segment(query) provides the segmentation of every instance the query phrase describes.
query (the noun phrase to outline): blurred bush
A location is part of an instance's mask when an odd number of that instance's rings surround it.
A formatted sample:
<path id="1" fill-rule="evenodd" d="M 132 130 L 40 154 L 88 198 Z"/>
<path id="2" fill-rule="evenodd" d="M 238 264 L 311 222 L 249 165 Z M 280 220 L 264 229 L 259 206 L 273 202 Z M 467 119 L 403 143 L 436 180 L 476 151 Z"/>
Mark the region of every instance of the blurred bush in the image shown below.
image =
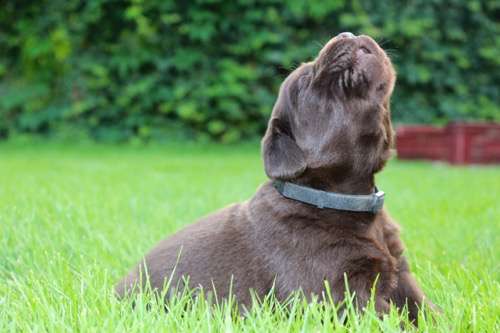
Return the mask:
<path id="1" fill-rule="evenodd" d="M 443 122 L 460 119 L 499 120 L 500 5 L 498 1 L 423 0 L 419 1 L 323 1 L 291 0 L 287 1 L 217 0 L 195 1 L 41 0 L 35 1 L 3 0 L 0 11 L 0 137 L 6 137 L 20 133 L 72 136 L 81 135 L 109 141 L 160 139 L 186 135 L 229 142 L 262 133 L 280 83 L 287 74 L 302 61 L 310 60 L 330 37 L 342 31 L 370 34 L 392 55 L 399 74 L 393 105 L 394 119 L 401 122 Z"/>

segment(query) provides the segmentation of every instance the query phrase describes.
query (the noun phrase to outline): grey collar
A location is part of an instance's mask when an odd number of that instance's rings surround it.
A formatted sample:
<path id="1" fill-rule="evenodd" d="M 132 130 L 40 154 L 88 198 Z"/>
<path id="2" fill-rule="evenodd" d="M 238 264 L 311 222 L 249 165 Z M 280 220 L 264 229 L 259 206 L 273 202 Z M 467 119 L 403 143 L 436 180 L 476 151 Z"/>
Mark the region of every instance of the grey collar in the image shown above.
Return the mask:
<path id="1" fill-rule="evenodd" d="M 358 212 L 367 212 L 376 213 L 383 207 L 385 193 L 383 191 L 379 191 L 376 187 L 374 193 L 367 195 L 354 195 L 323 191 L 283 181 L 276 180 L 273 181 L 273 185 L 281 195 L 287 198 L 317 206 L 319 208 L 328 208 L 347 211 Z"/>

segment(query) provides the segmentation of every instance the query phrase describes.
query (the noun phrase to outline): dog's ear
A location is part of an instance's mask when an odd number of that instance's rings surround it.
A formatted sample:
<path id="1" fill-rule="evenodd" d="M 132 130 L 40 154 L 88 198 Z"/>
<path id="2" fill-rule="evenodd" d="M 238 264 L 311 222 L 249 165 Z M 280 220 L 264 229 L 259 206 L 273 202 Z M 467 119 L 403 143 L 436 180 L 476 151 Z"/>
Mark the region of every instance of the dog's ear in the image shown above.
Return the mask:
<path id="1" fill-rule="evenodd" d="M 304 172 L 306 168 L 306 163 L 304 153 L 297 144 L 294 139 L 288 122 L 278 118 L 272 118 L 269 123 L 266 133 L 262 141 L 262 151 L 266 175 L 272 179 L 288 180 L 295 178 Z"/>

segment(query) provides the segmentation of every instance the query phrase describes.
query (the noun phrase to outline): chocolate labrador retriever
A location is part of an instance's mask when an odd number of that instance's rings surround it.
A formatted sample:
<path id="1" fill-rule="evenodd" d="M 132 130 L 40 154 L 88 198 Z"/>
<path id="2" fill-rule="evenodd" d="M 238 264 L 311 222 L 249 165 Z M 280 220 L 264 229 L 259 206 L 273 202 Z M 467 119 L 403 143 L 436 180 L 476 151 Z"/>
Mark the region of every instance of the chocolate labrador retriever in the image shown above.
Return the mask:
<path id="1" fill-rule="evenodd" d="M 325 282 L 329 284 L 334 301 L 340 302 L 344 297 L 347 283 L 349 290 L 355 293 L 357 307 L 364 308 L 375 285 L 375 306 L 379 313 L 387 313 L 391 302 L 400 308 L 407 305 L 411 319 L 415 320 L 425 297 L 410 272 L 405 260 L 397 226 L 382 207 L 383 193 L 375 189 L 374 174 L 382 169 L 389 157 L 393 138 L 389 106 L 395 79 L 395 72 L 387 55 L 371 37 L 342 33 L 327 42 L 314 61 L 303 64 L 291 73 L 283 83 L 262 143 L 262 152 L 266 173 L 270 179 L 246 202 L 232 205 L 204 218 L 162 241 L 115 287 L 121 297 L 143 287 L 147 280 L 153 289 L 161 291 L 168 280 L 172 286 L 202 287 L 215 292 L 219 300 L 231 292 L 240 304 L 251 305 L 251 292 L 264 296 L 272 289 L 279 300 L 284 300 L 294 291 L 300 290 L 307 296 L 324 294 Z"/>

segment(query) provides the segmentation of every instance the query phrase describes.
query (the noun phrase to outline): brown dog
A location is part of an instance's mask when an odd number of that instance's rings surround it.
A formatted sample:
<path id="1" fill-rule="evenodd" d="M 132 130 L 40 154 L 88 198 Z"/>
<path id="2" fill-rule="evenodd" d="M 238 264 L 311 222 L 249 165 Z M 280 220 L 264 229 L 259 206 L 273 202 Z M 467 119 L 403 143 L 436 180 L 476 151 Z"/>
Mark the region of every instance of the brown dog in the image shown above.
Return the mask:
<path id="1" fill-rule="evenodd" d="M 341 302 L 345 293 L 345 277 L 351 292 L 355 292 L 357 305 L 361 308 L 365 305 L 376 281 L 376 309 L 381 313 L 388 312 L 390 302 L 401 308 L 407 303 L 411 319 L 415 320 L 424 296 L 410 272 L 405 259 L 397 227 L 385 211 L 371 212 L 357 212 L 319 207 L 284 197 L 268 180 L 249 201 L 233 205 L 206 217 L 159 243 L 134 270 L 117 285 L 116 290 L 121 297 L 136 287 L 142 287 L 147 277 L 153 289 L 160 290 L 171 277 L 171 286 L 177 286 L 189 275 L 189 287 L 203 286 L 205 290 L 215 290 L 219 299 L 227 296 L 231 290 L 240 304 L 251 304 L 251 290 L 261 297 L 273 288 L 278 299 L 283 300 L 294 291 L 302 290 L 306 296 L 323 294 L 326 281 L 330 286 L 334 299 Z M 302 65 L 289 75 L 282 85 L 262 145 L 262 150 L 266 173 L 271 180 L 286 181 L 309 188 L 330 192 L 355 195 L 368 195 L 374 192 L 374 174 L 382 169 L 389 157 L 393 134 L 391 126 L 389 106 L 395 79 L 395 73 L 389 59 L 381 48 L 369 37 L 343 33 L 328 42 L 314 61 Z"/>

